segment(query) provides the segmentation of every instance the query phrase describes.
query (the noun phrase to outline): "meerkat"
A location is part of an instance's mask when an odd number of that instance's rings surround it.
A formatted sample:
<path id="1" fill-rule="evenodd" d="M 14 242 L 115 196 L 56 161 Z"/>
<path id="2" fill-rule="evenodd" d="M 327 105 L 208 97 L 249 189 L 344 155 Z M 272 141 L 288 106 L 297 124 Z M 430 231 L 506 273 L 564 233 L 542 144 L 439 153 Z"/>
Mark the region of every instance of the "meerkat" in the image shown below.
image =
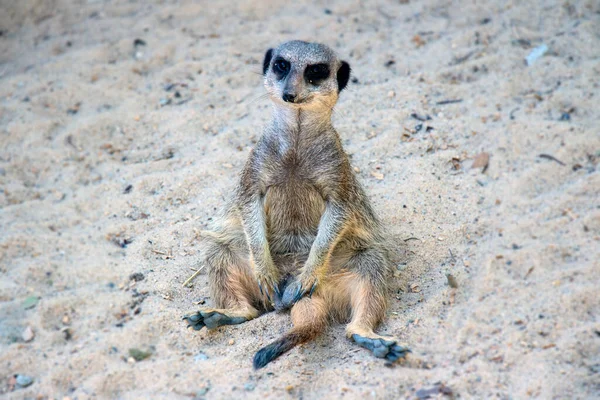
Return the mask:
<path id="1" fill-rule="evenodd" d="M 340 60 L 330 48 L 322 44 L 292 40 L 266 52 L 263 64 L 264 85 L 273 105 L 272 119 L 247 160 L 234 195 L 224 209 L 214 229 L 204 239 L 204 263 L 208 268 L 210 292 L 217 308 L 205 308 L 184 317 L 190 327 L 197 330 L 247 322 L 266 312 L 291 308 L 292 329 L 280 338 L 257 352 L 253 361 L 254 368 L 261 368 L 296 346 L 311 340 L 325 330 L 331 320 L 347 321 L 346 336 L 378 357 L 394 362 L 411 350 L 398 344 L 397 339 L 376 334 L 375 330 L 386 314 L 388 285 L 392 270 L 388 241 L 367 197 L 356 177 L 331 119 L 340 92 L 347 86 L 351 71 L 349 64 Z"/>

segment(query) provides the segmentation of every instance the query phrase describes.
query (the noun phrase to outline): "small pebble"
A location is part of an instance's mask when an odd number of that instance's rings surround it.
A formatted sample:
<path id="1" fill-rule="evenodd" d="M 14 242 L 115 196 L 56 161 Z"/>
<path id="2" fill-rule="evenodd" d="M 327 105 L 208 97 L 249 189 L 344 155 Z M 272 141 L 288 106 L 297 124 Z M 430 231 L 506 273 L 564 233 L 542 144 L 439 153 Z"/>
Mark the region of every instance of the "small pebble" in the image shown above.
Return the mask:
<path id="1" fill-rule="evenodd" d="M 371 172 L 371 177 L 372 175 L 375 179 L 379 180 L 383 180 L 384 178 L 384 174 L 377 172 L 373 171 L 375 172 Z"/>
<path id="2" fill-rule="evenodd" d="M 22 336 L 23 341 L 25 342 L 29 342 L 33 340 L 35 336 L 33 331 L 31 327 L 30 326 L 26 326 L 28 327 L 23 331 Z"/>
<path id="3" fill-rule="evenodd" d="M 140 281 L 144 280 L 145 277 L 144 274 L 140 273 L 141 272 L 137 272 L 132 274 L 129 276 L 129 279 L 137 282 Z"/>
<path id="4" fill-rule="evenodd" d="M 25 375 L 20 375 L 20 374 L 16 376 L 16 385 L 21 388 L 24 388 L 30 386 L 33 382 L 33 378 L 30 377 Z"/>
<path id="5" fill-rule="evenodd" d="M 394 96 L 396 95 L 394 91 L 389 91 L 387 96 L 390 98 L 396 97 Z"/>
<path id="6" fill-rule="evenodd" d="M 139 349 L 135 348 L 131 348 L 130 350 L 129 348 L 129 353 L 130 357 L 134 359 L 134 361 L 141 361 L 151 356 L 152 354 L 151 352 L 147 351 L 143 351 Z"/>
<path id="7" fill-rule="evenodd" d="M 255 389 L 256 385 L 252 382 L 249 382 L 244 384 L 244 390 L 249 391 L 253 391 Z"/>
<path id="8" fill-rule="evenodd" d="M 537 60 L 541 57 L 544 56 L 549 49 L 547 45 L 543 44 L 535 48 L 527 55 L 525 59 L 526 65 L 530 66 Z"/>
<path id="9" fill-rule="evenodd" d="M 458 288 L 458 283 L 455 277 L 451 274 L 447 274 L 447 279 L 448 285 L 452 288 Z"/>
<path id="10" fill-rule="evenodd" d="M 210 389 L 210 387 L 202 387 L 204 388 L 200 388 L 197 392 L 197 396 L 203 396 L 207 394 Z"/>
<path id="11" fill-rule="evenodd" d="M 230 339 L 228 343 L 229 345 L 233 345 L 235 342 L 235 340 L 234 339 Z"/>

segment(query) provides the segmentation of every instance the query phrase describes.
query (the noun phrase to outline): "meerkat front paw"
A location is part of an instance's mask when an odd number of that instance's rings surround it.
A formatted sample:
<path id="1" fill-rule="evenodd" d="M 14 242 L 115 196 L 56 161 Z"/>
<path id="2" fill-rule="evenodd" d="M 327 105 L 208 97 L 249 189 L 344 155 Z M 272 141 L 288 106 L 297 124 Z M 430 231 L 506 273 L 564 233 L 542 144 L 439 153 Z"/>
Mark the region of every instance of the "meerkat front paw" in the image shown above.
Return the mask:
<path id="1" fill-rule="evenodd" d="M 279 273 L 275 270 L 268 271 L 260 270 L 261 271 L 256 271 L 255 276 L 257 280 L 259 289 L 262 295 L 266 296 L 269 301 L 273 301 L 274 295 L 281 299 L 281 294 L 279 290 L 279 284 L 280 280 Z"/>
<path id="2" fill-rule="evenodd" d="M 302 276 L 301 276 L 288 284 L 281 298 L 281 302 L 286 308 L 290 307 L 301 299 L 306 295 L 312 296 L 318 285 L 318 280 L 316 277 L 310 276 L 306 279 L 302 279 Z"/>

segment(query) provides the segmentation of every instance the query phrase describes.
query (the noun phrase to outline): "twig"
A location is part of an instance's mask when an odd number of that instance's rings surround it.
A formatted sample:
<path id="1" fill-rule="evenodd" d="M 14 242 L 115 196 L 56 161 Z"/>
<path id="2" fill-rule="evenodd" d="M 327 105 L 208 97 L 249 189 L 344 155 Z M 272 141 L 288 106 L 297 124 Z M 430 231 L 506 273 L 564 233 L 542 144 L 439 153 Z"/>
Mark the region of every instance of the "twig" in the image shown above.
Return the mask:
<path id="1" fill-rule="evenodd" d="M 151 251 L 157 254 L 162 255 L 168 255 L 168 254 L 162 251 L 157 250 L 153 249 L 151 249 Z"/>
<path id="2" fill-rule="evenodd" d="M 548 154 L 539 154 L 538 157 L 554 161 L 561 165 L 562 166 L 564 166 L 567 165 L 553 156 Z"/>
<path id="3" fill-rule="evenodd" d="M 436 105 L 443 105 L 450 104 L 459 103 L 463 101 L 463 99 L 448 99 L 450 100 L 445 100 L 437 102 Z"/>
<path id="4" fill-rule="evenodd" d="M 198 276 L 203 269 L 204 267 L 204 265 L 201 267 L 190 276 L 182 285 L 183 287 L 187 286 L 190 282 Z"/>
<path id="5" fill-rule="evenodd" d="M 406 242 L 407 242 L 411 240 L 418 240 L 420 241 L 421 239 L 415 237 L 411 237 L 403 240 Z"/>
<path id="6" fill-rule="evenodd" d="M 463 56 L 459 57 L 456 57 L 453 62 L 454 66 L 455 65 L 463 63 L 473 56 L 477 51 L 478 50 L 474 50 L 469 52 Z"/>
<path id="7" fill-rule="evenodd" d="M 449 253 L 451 257 L 451 261 L 454 262 L 456 261 L 456 258 L 452 252 L 451 249 L 448 249 Z"/>
<path id="8" fill-rule="evenodd" d="M 416 113 L 412 113 L 410 116 L 415 119 L 422 122 L 427 121 L 432 119 L 431 116 L 428 115 L 424 116 L 420 116 L 420 115 Z"/>

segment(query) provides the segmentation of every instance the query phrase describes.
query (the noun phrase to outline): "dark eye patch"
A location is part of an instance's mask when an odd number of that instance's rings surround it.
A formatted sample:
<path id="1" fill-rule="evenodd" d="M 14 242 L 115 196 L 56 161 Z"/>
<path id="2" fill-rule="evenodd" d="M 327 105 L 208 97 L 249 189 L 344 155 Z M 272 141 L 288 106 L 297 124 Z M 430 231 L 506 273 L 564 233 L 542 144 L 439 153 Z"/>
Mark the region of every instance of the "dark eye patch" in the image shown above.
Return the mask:
<path id="1" fill-rule="evenodd" d="M 314 85 L 318 85 L 322 81 L 328 78 L 330 74 L 329 68 L 327 64 L 315 64 L 311 65 L 308 65 L 305 70 L 304 75 L 307 82 Z"/>
<path id="2" fill-rule="evenodd" d="M 274 62 L 273 65 L 273 70 L 276 75 L 279 79 L 281 79 L 285 76 L 286 76 L 290 69 L 290 62 L 280 57 L 277 57 Z"/>

